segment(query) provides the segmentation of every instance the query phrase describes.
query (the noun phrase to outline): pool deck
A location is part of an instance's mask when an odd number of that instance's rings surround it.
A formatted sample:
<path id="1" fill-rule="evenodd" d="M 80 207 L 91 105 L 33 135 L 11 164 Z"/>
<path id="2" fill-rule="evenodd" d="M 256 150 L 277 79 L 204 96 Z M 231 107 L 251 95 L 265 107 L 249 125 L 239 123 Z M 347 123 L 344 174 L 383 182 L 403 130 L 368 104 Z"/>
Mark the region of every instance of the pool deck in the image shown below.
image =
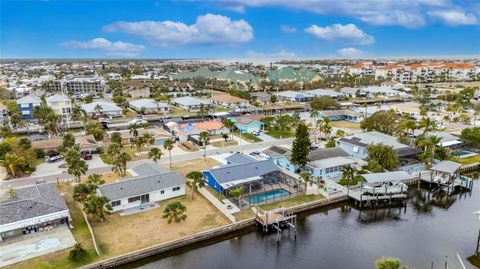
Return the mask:
<path id="1" fill-rule="evenodd" d="M 70 230 L 66 227 L 59 227 L 53 230 L 54 231 L 42 232 L 25 236 L 21 236 L 21 240 L 17 240 L 10 242 L 4 242 L 0 243 L 0 267 L 9 265 L 57 251 L 68 248 L 73 246 L 76 242 Z"/>

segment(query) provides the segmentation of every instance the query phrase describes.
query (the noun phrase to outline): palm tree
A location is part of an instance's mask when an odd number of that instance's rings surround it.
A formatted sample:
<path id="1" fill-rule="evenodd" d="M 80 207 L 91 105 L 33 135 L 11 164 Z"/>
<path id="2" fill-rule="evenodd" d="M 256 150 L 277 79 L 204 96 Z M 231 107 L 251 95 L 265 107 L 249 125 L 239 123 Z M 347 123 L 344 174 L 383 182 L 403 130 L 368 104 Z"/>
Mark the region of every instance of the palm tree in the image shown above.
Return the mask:
<path id="1" fill-rule="evenodd" d="M 93 175 L 89 175 L 86 182 L 88 184 L 95 186 L 101 185 L 105 183 L 105 180 L 103 180 L 103 176 L 100 174 L 91 174 Z"/>
<path id="2" fill-rule="evenodd" d="M 0 160 L 0 165 L 6 168 L 9 173 L 14 177 L 16 176 L 15 172 L 17 168 L 22 167 L 25 165 L 25 159 L 22 157 L 17 156 L 14 152 L 7 152 L 4 157 L 4 160 Z"/>
<path id="3" fill-rule="evenodd" d="M 311 187 L 313 184 L 313 179 L 311 175 L 311 172 L 307 171 L 301 171 L 299 175 L 301 179 L 305 182 L 305 185 L 308 185 L 308 183 Z"/>
<path id="4" fill-rule="evenodd" d="M 125 152 L 121 152 L 113 162 L 112 171 L 122 176 L 126 176 L 127 162 L 131 160 L 131 156 L 127 153 Z"/>
<path id="5" fill-rule="evenodd" d="M 420 126 L 418 127 L 423 128 L 423 135 L 427 134 L 427 133 L 436 129 L 436 125 L 437 125 L 436 121 L 431 119 L 430 117 L 424 117 L 420 120 L 419 125 Z"/>
<path id="6" fill-rule="evenodd" d="M 164 149 L 165 149 L 169 151 L 169 155 L 170 169 L 172 164 L 171 154 L 171 150 L 173 149 L 175 141 L 171 139 L 167 139 L 164 143 Z"/>
<path id="7" fill-rule="evenodd" d="M 116 143 L 111 143 L 107 148 L 107 154 L 111 156 L 112 159 L 116 159 L 116 158 L 121 152 L 121 148 L 120 144 Z"/>
<path id="8" fill-rule="evenodd" d="M 172 221 L 179 222 L 186 219 L 188 217 L 184 214 L 187 210 L 187 209 L 181 202 L 177 201 L 178 202 L 173 202 L 168 204 L 164 210 L 163 213 L 164 213 L 162 217 L 168 219 L 168 220 L 169 225 Z"/>
<path id="9" fill-rule="evenodd" d="M 223 122 L 224 126 L 228 128 L 230 132 L 231 138 L 232 140 L 233 138 L 233 129 L 235 126 L 235 122 L 234 122 L 230 119 L 225 119 Z"/>
<path id="10" fill-rule="evenodd" d="M 147 145 L 147 148 L 149 144 L 153 144 L 155 140 L 152 134 L 148 132 L 147 132 L 143 134 L 143 139 Z"/>
<path id="11" fill-rule="evenodd" d="M 139 135 L 138 128 L 139 127 L 137 124 L 133 124 L 129 126 L 130 131 L 128 132 L 133 135 L 135 140 L 137 139 Z"/>
<path id="12" fill-rule="evenodd" d="M 154 161 L 156 164 L 157 162 L 157 161 L 161 159 L 161 157 L 163 154 L 161 150 L 158 148 L 154 147 L 152 148 L 151 148 L 148 154 L 148 157 Z"/>
<path id="13" fill-rule="evenodd" d="M 321 137 L 321 135 L 323 130 L 322 127 L 323 123 L 323 119 L 317 119 L 317 121 L 315 123 L 317 129 L 320 134 Z M 317 140 L 317 137 L 314 138 Z"/>
<path id="14" fill-rule="evenodd" d="M 88 169 L 88 165 L 86 163 L 83 159 L 78 158 L 71 161 L 68 165 L 68 167 L 67 172 L 72 175 L 74 175 L 75 179 L 76 182 L 80 182 L 81 175 L 86 173 Z"/>
<path id="15" fill-rule="evenodd" d="M 349 193 L 349 186 L 355 182 L 356 172 L 356 170 L 352 167 L 350 165 L 346 165 L 341 168 L 342 175 L 341 179 L 342 181 L 346 181 L 347 189 L 347 196 Z"/>
<path id="16" fill-rule="evenodd" d="M 323 119 L 323 123 L 322 123 L 321 127 L 320 127 L 325 134 L 327 139 L 328 139 L 330 134 L 332 130 L 332 125 L 331 127 L 330 119 L 328 117 L 324 117 Z"/>
<path id="17" fill-rule="evenodd" d="M 204 147 L 204 158 L 206 161 L 206 152 L 207 144 L 210 139 L 210 134 L 208 132 L 204 131 L 199 134 L 199 138 L 202 143 Z"/>
<path id="18" fill-rule="evenodd" d="M 197 191 L 199 187 L 200 188 L 201 188 L 205 186 L 205 182 L 201 179 L 203 179 L 203 175 L 201 172 L 197 171 L 193 171 L 189 173 L 188 173 L 186 177 L 191 180 L 188 183 L 188 184 L 192 189 L 192 194 L 191 199 L 193 199 L 195 191 Z"/>
<path id="19" fill-rule="evenodd" d="M 96 111 L 98 115 L 101 115 L 103 111 L 103 109 L 101 105 L 99 104 L 98 104 L 94 107 L 94 111 Z"/>
<path id="20" fill-rule="evenodd" d="M 109 203 L 108 204 L 109 200 L 108 198 L 104 196 L 103 196 L 92 195 L 88 196 L 84 203 L 84 209 L 85 213 L 93 215 L 95 217 L 101 221 L 105 220 L 105 215 L 111 214 L 109 213 L 111 212 L 107 211 L 112 209 L 110 204 Z"/>
<path id="21" fill-rule="evenodd" d="M 202 119 L 204 119 L 204 116 L 207 112 L 208 114 L 208 107 L 206 106 L 202 103 L 203 104 L 200 104 L 199 110 L 200 116 L 201 114 Z"/>
<path id="22" fill-rule="evenodd" d="M 95 185 L 81 183 L 76 185 L 75 185 L 73 189 L 73 200 L 80 203 L 84 203 L 88 196 L 94 194 L 95 192 L 96 187 L 93 186 Z"/>
<path id="23" fill-rule="evenodd" d="M 476 126 L 476 121 L 477 117 L 480 113 L 480 102 L 478 102 L 474 104 L 473 109 L 474 122 L 474 126 Z"/>

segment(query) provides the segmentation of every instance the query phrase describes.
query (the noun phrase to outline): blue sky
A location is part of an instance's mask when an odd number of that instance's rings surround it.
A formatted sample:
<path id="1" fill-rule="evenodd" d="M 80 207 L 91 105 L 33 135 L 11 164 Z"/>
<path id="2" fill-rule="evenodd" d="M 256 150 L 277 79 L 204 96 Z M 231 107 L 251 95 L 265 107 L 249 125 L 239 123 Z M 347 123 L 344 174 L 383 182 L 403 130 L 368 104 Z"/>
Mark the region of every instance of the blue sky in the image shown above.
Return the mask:
<path id="1" fill-rule="evenodd" d="M 480 5 L 477 1 L 433 0 L 345 0 L 341 1 L 329 0 L 232 0 L 210 1 L 16 1 L 4 0 L 1 4 L 0 54 L 2 58 L 14 57 L 57 58 L 132 58 L 215 58 L 220 59 L 279 58 L 315 58 L 405 56 L 480 55 Z"/>

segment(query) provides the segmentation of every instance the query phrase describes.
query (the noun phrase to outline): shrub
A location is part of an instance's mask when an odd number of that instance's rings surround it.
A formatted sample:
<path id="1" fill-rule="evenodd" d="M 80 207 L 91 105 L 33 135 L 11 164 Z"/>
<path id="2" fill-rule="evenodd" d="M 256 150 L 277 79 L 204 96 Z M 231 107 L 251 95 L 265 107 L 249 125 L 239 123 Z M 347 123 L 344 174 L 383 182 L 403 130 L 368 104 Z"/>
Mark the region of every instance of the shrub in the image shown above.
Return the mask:
<path id="1" fill-rule="evenodd" d="M 36 148 L 35 150 L 34 148 L 35 155 L 37 159 L 44 158 L 45 156 L 45 152 L 41 149 Z"/>
<path id="2" fill-rule="evenodd" d="M 87 256 L 87 252 L 83 247 L 81 243 L 76 243 L 73 247 L 73 248 L 69 253 L 69 257 L 68 255 L 69 260 L 78 261 L 83 259 Z"/>

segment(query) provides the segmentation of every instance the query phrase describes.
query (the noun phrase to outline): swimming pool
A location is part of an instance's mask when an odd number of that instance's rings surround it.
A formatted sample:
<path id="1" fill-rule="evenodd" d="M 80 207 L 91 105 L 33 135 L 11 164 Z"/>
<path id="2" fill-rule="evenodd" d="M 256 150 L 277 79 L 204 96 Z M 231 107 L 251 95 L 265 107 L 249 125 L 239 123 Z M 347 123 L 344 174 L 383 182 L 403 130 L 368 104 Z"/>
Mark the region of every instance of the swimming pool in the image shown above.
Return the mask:
<path id="1" fill-rule="evenodd" d="M 459 151 L 454 153 L 454 155 L 459 157 L 460 158 L 470 157 L 471 156 L 476 155 L 476 153 L 470 151 L 464 150 L 459 150 Z"/>
<path id="2" fill-rule="evenodd" d="M 289 196 L 291 193 L 283 189 L 277 189 L 273 190 L 260 193 L 250 195 L 246 197 L 247 201 L 251 204 L 257 204 L 272 200 L 281 198 L 285 196 Z"/>

